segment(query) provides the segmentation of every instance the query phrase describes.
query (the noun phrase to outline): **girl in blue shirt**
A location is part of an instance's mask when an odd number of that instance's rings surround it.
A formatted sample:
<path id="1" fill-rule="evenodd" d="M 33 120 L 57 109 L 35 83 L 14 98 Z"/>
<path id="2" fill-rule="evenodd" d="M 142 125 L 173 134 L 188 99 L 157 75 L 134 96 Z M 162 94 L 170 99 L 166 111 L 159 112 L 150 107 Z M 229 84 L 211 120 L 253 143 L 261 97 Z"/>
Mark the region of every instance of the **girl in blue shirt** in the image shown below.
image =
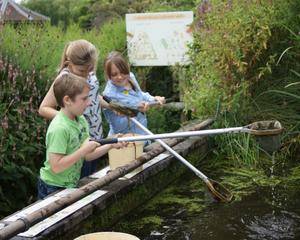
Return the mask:
<path id="1" fill-rule="evenodd" d="M 121 53 L 117 52 L 111 52 L 104 62 L 105 77 L 106 75 L 107 83 L 103 95 L 108 97 L 112 100 L 114 100 L 119 103 L 128 107 L 136 109 L 140 111 L 136 117 L 137 120 L 147 128 L 147 120 L 145 112 L 149 109 L 149 103 L 152 102 L 157 101 L 161 104 L 165 103 L 165 98 L 160 96 L 152 96 L 147 92 L 143 92 L 140 87 L 133 73 L 130 72 L 130 68 L 128 62 L 122 57 Z M 126 116 L 116 114 L 115 112 L 109 109 L 104 109 L 103 112 L 109 124 L 110 130 L 109 135 L 120 133 L 124 134 L 129 133 L 146 134 L 134 124 L 130 122 L 130 119 Z"/>

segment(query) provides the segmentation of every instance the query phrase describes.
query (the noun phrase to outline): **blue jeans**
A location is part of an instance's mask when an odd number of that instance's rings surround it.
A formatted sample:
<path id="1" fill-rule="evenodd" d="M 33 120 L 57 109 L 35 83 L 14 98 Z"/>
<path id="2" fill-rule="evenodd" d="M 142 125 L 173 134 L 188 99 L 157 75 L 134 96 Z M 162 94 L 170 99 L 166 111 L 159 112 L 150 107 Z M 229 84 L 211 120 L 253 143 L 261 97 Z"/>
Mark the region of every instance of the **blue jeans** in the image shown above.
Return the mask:
<path id="1" fill-rule="evenodd" d="M 94 159 L 96 160 L 89 161 L 85 161 L 84 160 L 83 165 L 81 169 L 81 174 L 80 178 L 86 177 L 92 174 L 97 171 L 97 164 L 99 163 L 97 163 L 99 159 Z"/>
<path id="2" fill-rule="evenodd" d="M 60 187 L 47 184 L 42 180 L 39 177 L 38 180 L 38 199 L 43 199 L 50 194 L 56 191 L 64 189 L 63 187 Z"/>

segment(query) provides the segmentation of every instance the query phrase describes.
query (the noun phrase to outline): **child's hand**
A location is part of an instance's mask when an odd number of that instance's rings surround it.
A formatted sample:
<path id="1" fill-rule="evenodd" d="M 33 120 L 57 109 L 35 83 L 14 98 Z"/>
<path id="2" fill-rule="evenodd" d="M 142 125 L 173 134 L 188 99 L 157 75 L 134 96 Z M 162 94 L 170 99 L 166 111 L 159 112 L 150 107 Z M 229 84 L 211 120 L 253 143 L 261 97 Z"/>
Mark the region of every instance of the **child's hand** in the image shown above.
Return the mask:
<path id="1" fill-rule="evenodd" d="M 118 116 L 127 116 L 122 113 L 116 110 L 112 109 L 111 110 Z"/>
<path id="2" fill-rule="evenodd" d="M 112 149 L 113 148 L 118 149 L 126 147 L 128 144 L 128 142 L 117 142 L 119 143 L 111 144 Z M 123 135 L 119 133 L 114 136 L 115 137 L 117 138 L 122 136 Z"/>
<path id="3" fill-rule="evenodd" d="M 145 112 L 149 110 L 150 107 L 148 102 L 146 102 L 142 101 L 142 103 L 141 101 L 138 107 L 138 110 L 141 112 Z"/>
<path id="4" fill-rule="evenodd" d="M 128 142 L 117 142 L 119 143 L 111 144 L 112 148 L 119 149 L 126 147 L 128 144 Z"/>
<path id="5" fill-rule="evenodd" d="M 104 96 L 98 95 L 101 106 L 103 108 L 109 109 L 110 107 L 109 108 L 109 103 L 104 100 L 103 97 Z"/>
<path id="6" fill-rule="evenodd" d="M 165 97 L 157 96 L 154 97 L 156 101 L 158 101 L 160 105 L 162 105 L 166 102 Z"/>
<path id="7" fill-rule="evenodd" d="M 89 139 L 88 139 L 86 140 L 85 140 L 81 147 L 84 157 L 85 156 L 90 153 L 94 151 L 95 149 L 101 145 L 100 143 L 93 141 L 89 141 Z"/>

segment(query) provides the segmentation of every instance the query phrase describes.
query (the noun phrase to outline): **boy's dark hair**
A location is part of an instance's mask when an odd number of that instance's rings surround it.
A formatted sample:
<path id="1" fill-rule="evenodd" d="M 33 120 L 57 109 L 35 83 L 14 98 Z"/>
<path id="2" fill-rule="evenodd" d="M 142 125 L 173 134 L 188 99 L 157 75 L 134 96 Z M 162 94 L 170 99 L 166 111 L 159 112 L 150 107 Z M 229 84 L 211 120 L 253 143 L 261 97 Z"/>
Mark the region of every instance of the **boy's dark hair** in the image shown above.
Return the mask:
<path id="1" fill-rule="evenodd" d="M 130 67 L 128 63 L 124 58 L 120 52 L 114 51 L 110 53 L 109 54 L 105 60 L 104 63 L 105 76 L 107 80 L 111 78 L 111 69 L 113 63 L 119 70 L 122 74 L 129 75 L 130 73 Z"/>
<path id="2" fill-rule="evenodd" d="M 86 81 L 86 79 L 73 74 L 68 72 L 61 74 L 57 77 L 53 86 L 53 90 L 58 106 L 63 107 L 64 107 L 63 99 L 65 96 L 69 96 L 72 100 L 74 100 L 76 96 L 82 93 L 85 87 L 89 88 L 89 84 Z"/>

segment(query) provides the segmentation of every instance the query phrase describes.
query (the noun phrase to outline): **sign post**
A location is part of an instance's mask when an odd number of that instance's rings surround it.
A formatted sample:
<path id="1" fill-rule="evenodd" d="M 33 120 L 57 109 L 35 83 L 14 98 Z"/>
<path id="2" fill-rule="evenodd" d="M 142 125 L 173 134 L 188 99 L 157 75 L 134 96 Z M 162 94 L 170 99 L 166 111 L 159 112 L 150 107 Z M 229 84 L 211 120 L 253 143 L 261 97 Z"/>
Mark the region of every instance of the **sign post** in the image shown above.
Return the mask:
<path id="1" fill-rule="evenodd" d="M 182 12 L 166 12 L 154 13 L 132 14 L 126 14 L 126 20 L 127 42 L 128 54 L 131 65 L 136 66 L 168 66 L 177 64 L 184 65 L 189 64 L 189 58 L 187 53 L 188 49 L 188 44 L 192 43 L 191 25 L 193 21 L 193 11 L 184 11 Z"/>

